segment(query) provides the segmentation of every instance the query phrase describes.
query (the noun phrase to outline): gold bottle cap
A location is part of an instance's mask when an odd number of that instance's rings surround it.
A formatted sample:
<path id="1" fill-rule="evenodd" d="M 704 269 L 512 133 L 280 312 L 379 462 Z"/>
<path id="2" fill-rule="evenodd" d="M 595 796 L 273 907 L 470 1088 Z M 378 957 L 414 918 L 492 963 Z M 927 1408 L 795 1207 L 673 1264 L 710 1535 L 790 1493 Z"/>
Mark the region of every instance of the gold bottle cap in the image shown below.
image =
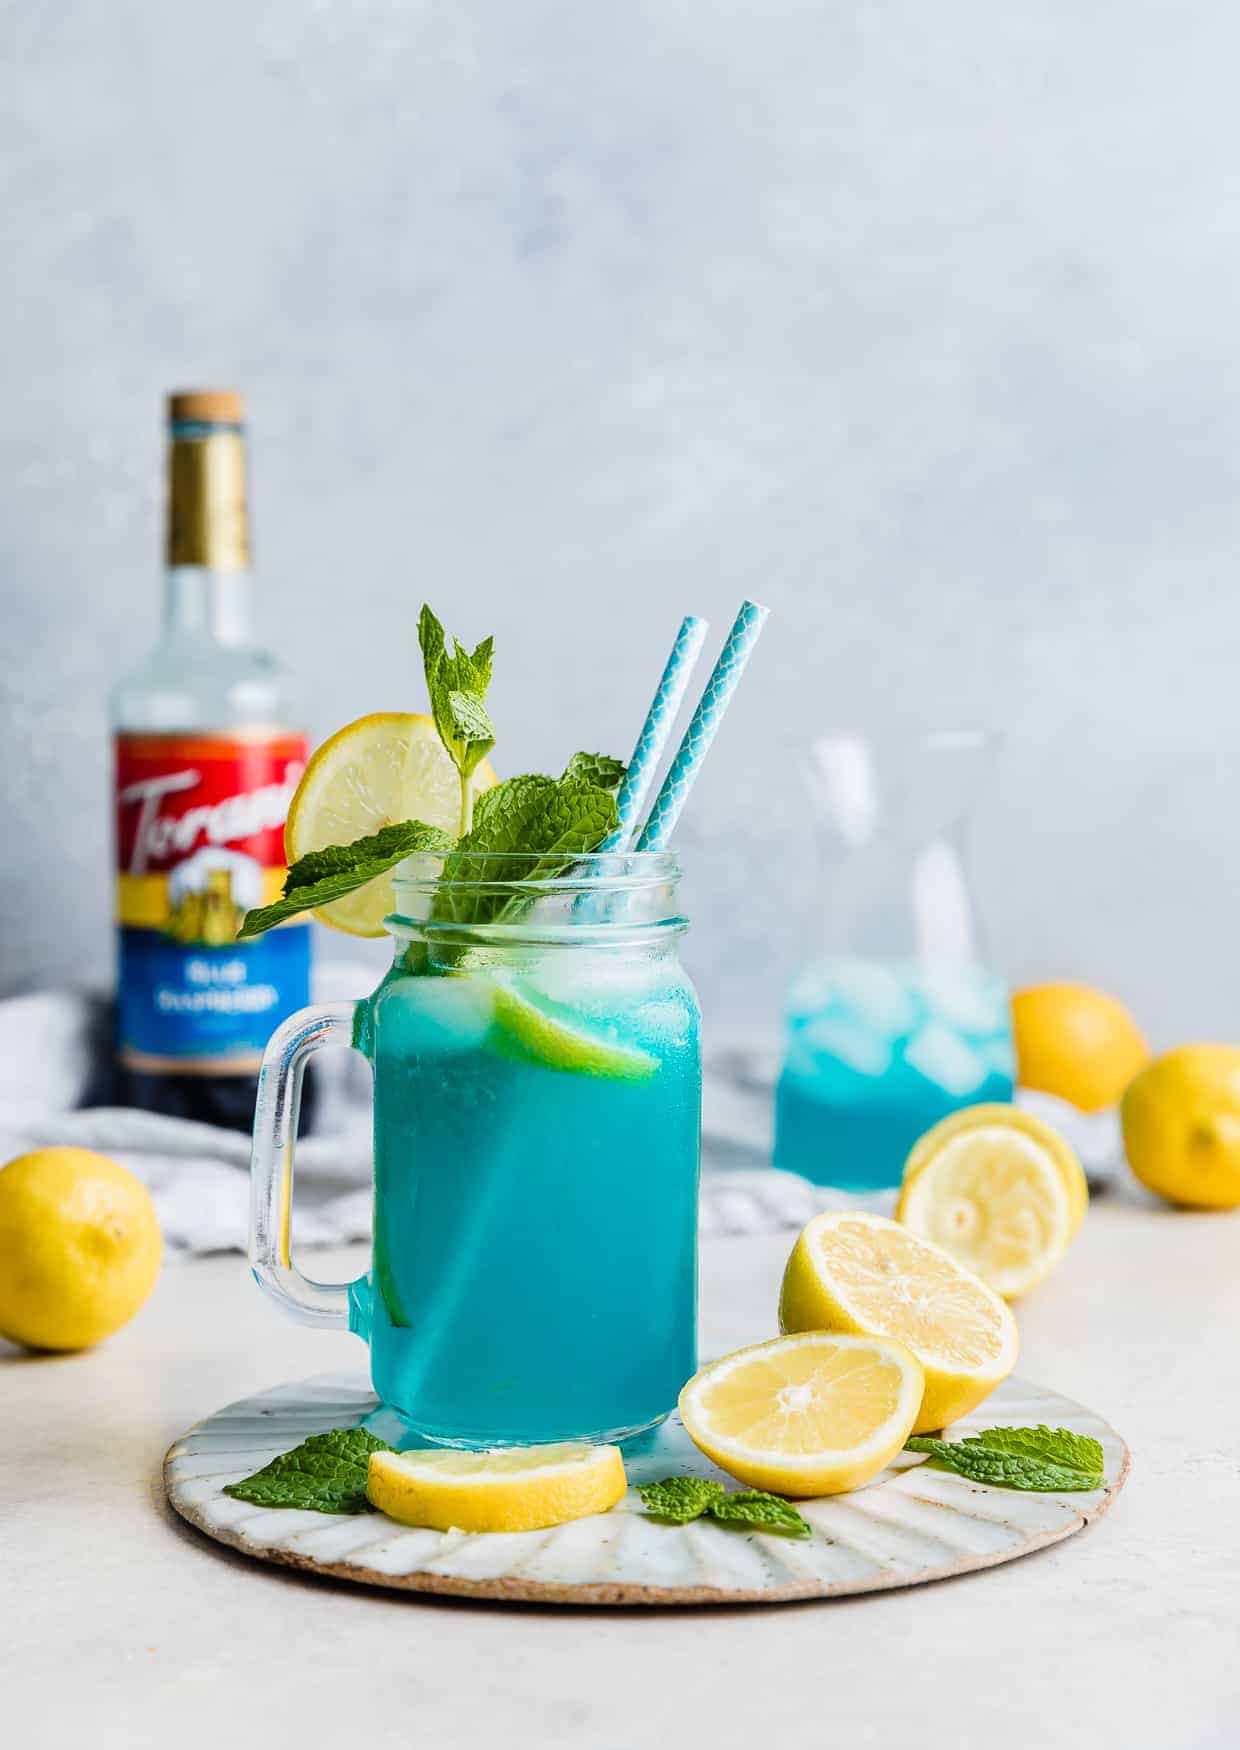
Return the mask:
<path id="1" fill-rule="evenodd" d="M 168 447 L 167 562 L 170 567 L 200 567 L 217 571 L 241 571 L 249 568 L 248 515 L 246 497 L 246 449 L 243 396 L 231 389 L 175 392 L 167 398 L 171 427 Z"/>
<path id="2" fill-rule="evenodd" d="M 241 424 L 245 417 L 244 397 L 235 390 L 220 389 L 216 390 L 191 390 L 170 393 L 168 397 L 168 415 L 170 422 L 197 422 Z"/>

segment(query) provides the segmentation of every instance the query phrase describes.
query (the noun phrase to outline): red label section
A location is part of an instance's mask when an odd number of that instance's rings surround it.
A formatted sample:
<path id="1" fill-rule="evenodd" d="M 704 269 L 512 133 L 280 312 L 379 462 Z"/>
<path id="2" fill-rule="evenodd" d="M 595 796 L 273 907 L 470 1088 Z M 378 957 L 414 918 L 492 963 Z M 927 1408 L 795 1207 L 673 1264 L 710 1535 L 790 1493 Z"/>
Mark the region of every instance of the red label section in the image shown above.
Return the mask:
<path id="1" fill-rule="evenodd" d="M 267 869 L 284 867 L 283 825 L 291 798 L 304 769 L 307 747 L 304 736 L 278 733 L 246 737 L 122 734 L 116 739 L 116 838 L 119 872 L 135 876 L 167 873 L 202 847 L 226 847 L 241 852 Z"/>

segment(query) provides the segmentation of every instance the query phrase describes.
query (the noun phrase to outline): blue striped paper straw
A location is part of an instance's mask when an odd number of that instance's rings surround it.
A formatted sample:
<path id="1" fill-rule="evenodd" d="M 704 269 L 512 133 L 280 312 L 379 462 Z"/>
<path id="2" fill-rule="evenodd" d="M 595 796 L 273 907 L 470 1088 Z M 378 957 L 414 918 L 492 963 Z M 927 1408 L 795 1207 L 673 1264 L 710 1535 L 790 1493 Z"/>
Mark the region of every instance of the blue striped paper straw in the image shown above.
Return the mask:
<path id="1" fill-rule="evenodd" d="M 735 619 L 635 848 L 639 851 L 663 851 L 676 824 L 770 610 L 761 605 L 745 599 Z"/>
<path id="2" fill-rule="evenodd" d="M 667 745 L 708 631 L 708 622 L 694 614 L 683 618 L 640 732 L 617 798 L 619 823 L 600 848 L 606 852 L 628 848 Z"/>

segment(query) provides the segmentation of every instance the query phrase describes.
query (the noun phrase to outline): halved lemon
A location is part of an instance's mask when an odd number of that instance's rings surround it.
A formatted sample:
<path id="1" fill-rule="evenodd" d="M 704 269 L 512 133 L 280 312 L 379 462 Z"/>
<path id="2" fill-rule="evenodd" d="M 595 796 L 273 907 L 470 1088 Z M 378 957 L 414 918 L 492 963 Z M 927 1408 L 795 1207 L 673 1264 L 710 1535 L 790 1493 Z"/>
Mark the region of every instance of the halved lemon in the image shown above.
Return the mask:
<path id="1" fill-rule="evenodd" d="M 794 1497 L 812 1497 L 852 1490 L 878 1473 L 903 1446 L 913 1428 L 923 1395 L 923 1368 L 904 1344 L 885 1338 L 810 1331 L 747 1347 L 702 1369 L 681 1391 L 679 1405 L 684 1426 L 698 1447 L 720 1467 L 752 1487 Z"/>
<path id="2" fill-rule="evenodd" d="M 905 1344 L 922 1365 L 926 1388 L 912 1431 L 920 1433 L 935 1431 L 973 1410 L 1012 1370 L 1018 1354 L 1018 1333 L 1013 1315 L 1002 1298 L 943 1249 L 894 1221 L 866 1212 L 829 1211 L 813 1218 L 799 1236 L 785 1269 L 780 1300 L 780 1327 L 786 1332 L 833 1331 L 887 1338 Z"/>
<path id="3" fill-rule="evenodd" d="M 907 1163 L 895 1217 L 921 1236 L 939 1243 L 1004 1297 L 1015 1297 L 1032 1289 L 1054 1269 L 1081 1223 L 1089 1198 L 1083 1169 L 1069 1145 L 1048 1124 L 1009 1104 L 983 1104 L 954 1113 L 927 1132 L 914 1147 Z"/>
<path id="4" fill-rule="evenodd" d="M 627 1485 L 620 1448 L 573 1442 L 476 1452 L 445 1449 L 371 1453 L 368 1469 L 367 1496 L 373 1506 L 401 1523 L 441 1530 L 457 1529 L 468 1532 L 517 1532 L 546 1528 L 608 1510 L 624 1497 Z"/>
<path id="5" fill-rule="evenodd" d="M 325 846 L 346 844 L 379 831 L 382 827 L 414 819 L 456 834 L 460 823 L 461 795 L 458 775 L 429 715 L 391 712 L 370 714 L 351 722 L 323 743 L 312 756 L 291 802 L 285 828 L 285 850 L 289 862 Z M 383 934 L 383 920 L 394 908 L 390 873 L 315 911 L 323 922 L 352 935 L 372 937 Z M 488 761 L 481 762 L 471 781 L 475 794 L 490 788 L 498 781 Z"/>

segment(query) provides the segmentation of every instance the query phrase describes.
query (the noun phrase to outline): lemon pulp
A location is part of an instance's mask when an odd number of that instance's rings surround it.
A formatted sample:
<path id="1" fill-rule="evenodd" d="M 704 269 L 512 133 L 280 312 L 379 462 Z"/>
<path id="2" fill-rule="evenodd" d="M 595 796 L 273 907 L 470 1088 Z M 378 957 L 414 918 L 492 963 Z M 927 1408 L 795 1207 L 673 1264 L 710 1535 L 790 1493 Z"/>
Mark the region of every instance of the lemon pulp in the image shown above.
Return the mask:
<path id="1" fill-rule="evenodd" d="M 884 1338 L 806 1332 L 755 1345 L 704 1368 L 683 1390 L 680 1400 L 681 1419 L 696 1444 L 721 1468 L 754 1487 L 800 1497 L 837 1493 L 858 1486 L 882 1469 L 907 1440 L 922 1400 L 923 1369 L 905 1346 Z"/>
<path id="2" fill-rule="evenodd" d="M 928 1432 L 943 1426 L 974 1409 L 1015 1366 L 1019 1340 L 1010 1307 L 990 1288 L 943 1249 L 885 1217 L 859 1212 L 827 1212 L 812 1219 L 796 1242 L 784 1273 L 779 1318 L 784 1331 L 826 1330 L 886 1337 L 906 1345 L 920 1363 L 925 1375 L 925 1391 L 913 1431 Z"/>
<path id="3" fill-rule="evenodd" d="M 1002 1295 L 1013 1297 L 1026 1292 L 1043 1280 L 1060 1261 L 1086 1210 L 1088 1194 L 1084 1173 L 1073 1151 L 1047 1124 L 1009 1105 L 987 1105 L 966 1109 L 937 1125 L 919 1141 L 908 1160 L 896 1218 L 925 1238 L 937 1242 Z"/>

